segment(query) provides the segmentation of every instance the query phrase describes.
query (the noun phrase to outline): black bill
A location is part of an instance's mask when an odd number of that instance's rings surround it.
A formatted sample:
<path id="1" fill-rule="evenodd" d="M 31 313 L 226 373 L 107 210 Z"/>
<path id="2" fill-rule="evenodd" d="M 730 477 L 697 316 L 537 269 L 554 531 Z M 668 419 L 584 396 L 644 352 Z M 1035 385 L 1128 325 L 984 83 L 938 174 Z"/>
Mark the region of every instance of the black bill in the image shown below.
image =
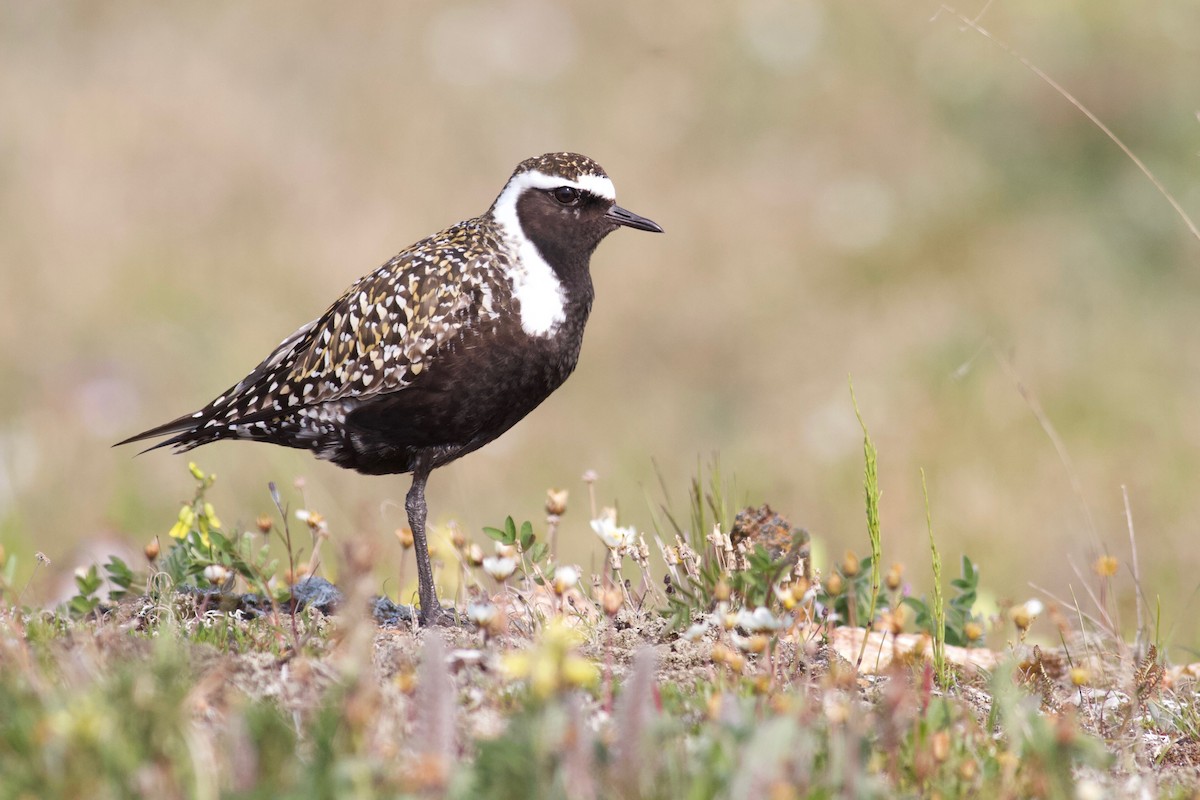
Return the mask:
<path id="1" fill-rule="evenodd" d="M 657 223 L 629 211 L 614 204 L 606 213 L 606 218 L 619 225 L 652 232 L 663 232 L 663 230 Z"/>

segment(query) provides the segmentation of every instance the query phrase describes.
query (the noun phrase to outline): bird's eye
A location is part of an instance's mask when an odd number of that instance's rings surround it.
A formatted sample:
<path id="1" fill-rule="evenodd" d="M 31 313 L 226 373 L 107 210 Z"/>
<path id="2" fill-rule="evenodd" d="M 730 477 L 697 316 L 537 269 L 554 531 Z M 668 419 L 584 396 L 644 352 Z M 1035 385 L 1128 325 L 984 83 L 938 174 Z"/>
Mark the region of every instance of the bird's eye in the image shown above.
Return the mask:
<path id="1" fill-rule="evenodd" d="M 566 186 L 555 188 L 552 192 L 553 197 L 560 203 L 568 206 L 578 204 L 580 197 L 580 191 L 574 187 Z"/>

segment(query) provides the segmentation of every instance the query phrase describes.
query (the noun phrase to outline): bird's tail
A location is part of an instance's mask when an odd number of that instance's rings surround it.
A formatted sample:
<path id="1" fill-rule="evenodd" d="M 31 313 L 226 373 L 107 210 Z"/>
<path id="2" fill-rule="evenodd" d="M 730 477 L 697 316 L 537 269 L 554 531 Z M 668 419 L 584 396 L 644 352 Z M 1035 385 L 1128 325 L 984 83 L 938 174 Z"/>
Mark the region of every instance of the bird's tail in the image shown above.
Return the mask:
<path id="1" fill-rule="evenodd" d="M 162 447 L 175 446 L 181 451 L 191 449 L 218 437 L 206 435 L 203 427 L 204 419 L 203 411 L 185 415 L 127 438 L 113 445 L 115 447 L 172 434 L 177 434 L 140 452 L 148 452 Z"/>

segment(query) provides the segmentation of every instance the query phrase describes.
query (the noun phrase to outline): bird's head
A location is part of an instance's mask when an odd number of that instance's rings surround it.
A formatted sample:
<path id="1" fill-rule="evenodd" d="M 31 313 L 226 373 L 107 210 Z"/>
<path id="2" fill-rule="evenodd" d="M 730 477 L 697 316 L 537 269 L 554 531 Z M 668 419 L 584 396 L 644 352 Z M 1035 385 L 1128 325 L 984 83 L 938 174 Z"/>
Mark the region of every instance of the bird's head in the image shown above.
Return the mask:
<path id="1" fill-rule="evenodd" d="M 568 263 L 587 258 L 605 236 L 622 226 L 653 232 L 662 232 L 662 228 L 654 222 L 616 205 L 614 184 L 598 163 L 585 156 L 573 153 L 559 152 L 528 159 L 520 163 L 492 206 L 491 215 L 514 237 L 523 236 L 536 245 L 544 258 L 553 263 Z"/>

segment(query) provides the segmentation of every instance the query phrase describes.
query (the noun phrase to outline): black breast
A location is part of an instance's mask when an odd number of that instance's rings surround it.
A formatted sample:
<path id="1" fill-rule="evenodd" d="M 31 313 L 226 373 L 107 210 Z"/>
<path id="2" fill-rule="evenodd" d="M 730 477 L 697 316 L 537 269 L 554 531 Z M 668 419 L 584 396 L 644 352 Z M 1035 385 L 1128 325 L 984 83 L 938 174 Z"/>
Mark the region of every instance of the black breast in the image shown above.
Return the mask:
<path id="1" fill-rule="evenodd" d="M 403 390 L 365 400 L 345 416 L 342 445 L 329 455 L 336 464 L 370 474 L 390 474 L 410 471 L 418 457 L 427 459 L 431 469 L 447 463 L 494 440 L 526 416 L 566 380 L 577 363 L 591 300 L 589 291 L 586 298 L 568 304 L 567 317 L 551 337 L 531 337 L 521 329 L 517 314 L 501 314 L 499 318 L 483 327 L 471 329 L 439 351 L 428 368 Z"/>

